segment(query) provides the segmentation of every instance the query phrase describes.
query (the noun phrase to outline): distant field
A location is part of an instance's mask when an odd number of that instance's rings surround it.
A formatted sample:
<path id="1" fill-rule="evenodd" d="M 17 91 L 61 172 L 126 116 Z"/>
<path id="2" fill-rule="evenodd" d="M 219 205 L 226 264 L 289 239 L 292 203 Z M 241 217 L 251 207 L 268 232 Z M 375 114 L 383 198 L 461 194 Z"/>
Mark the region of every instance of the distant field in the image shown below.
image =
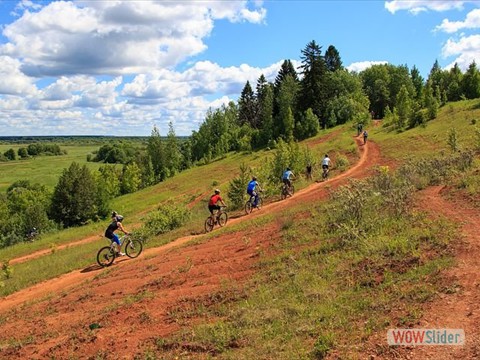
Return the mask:
<path id="1" fill-rule="evenodd" d="M 88 163 L 86 159 L 88 154 L 100 147 L 100 145 L 74 146 L 60 145 L 61 149 L 67 151 L 67 155 L 57 156 L 40 156 L 25 160 L 20 160 L 4 162 L 0 162 L 0 192 L 4 192 L 14 181 L 27 179 L 34 183 L 39 183 L 53 189 L 64 169 L 69 167 L 72 162 L 77 162 L 81 164 L 86 164 L 91 169 L 95 169 L 104 164 L 98 163 Z M 3 153 L 12 147 L 16 152 L 20 147 L 25 147 L 25 145 L 18 145 L 4 144 L 0 146 L 0 152 Z"/>

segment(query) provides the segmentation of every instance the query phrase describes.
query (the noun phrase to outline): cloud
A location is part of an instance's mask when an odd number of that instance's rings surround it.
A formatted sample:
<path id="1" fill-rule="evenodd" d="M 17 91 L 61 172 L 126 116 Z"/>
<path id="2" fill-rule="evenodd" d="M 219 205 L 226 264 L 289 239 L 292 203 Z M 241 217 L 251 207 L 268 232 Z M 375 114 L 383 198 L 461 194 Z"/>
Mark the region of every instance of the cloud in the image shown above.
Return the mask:
<path id="1" fill-rule="evenodd" d="M 441 12 L 454 9 L 458 10 L 463 9 L 464 4 L 476 2 L 471 0 L 470 1 L 452 0 L 448 1 L 444 0 L 411 0 L 407 1 L 403 0 L 395 0 L 391 1 L 385 1 L 385 8 L 394 15 L 398 11 L 405 10 L 413 14 L 417 14 L 421 12 L 432 11 L 436 11 Z"/>
<path id="2" fill-rule="evenodd" d="M 389 63 L 386 61 L 364 61 L 362 62 L 357 62 L 353 63 L 346 67 L 347 69 L 348 70 L 352 72 L 360 72 L 374 65 L 380 65 Z"/>
<path id="3" fill-rule="evenodd" d="M 447 57 L 456 56 L 455 60 L 450 63 L 446 68 L 448 69 L 452 67 L 456 62 L 460 68 L 465 71 L 472 62 L 480 63 L 480 35 L 463 36 L 458 40 L 449 39 L 445 44 L 442 49 L 442 56 Z"/>
<path id="4" fill-rule="evenodd" d="M 196 1 L 178 2 L 142 1 L 54 1 L 42 7 L 28 0 L 23 0 L 15 9 L 18 17 L 16 21 L 3 27 L 3 35 L 7 41 L 0 45 L 0 128 L 3 134 L 50 134 L 54 135 L 83 134 L 112 134 L 112 122 L 127 134 L 148 135 L 155 123 L 165 135 L 168 122 L 172 120 L 178 135 L 190 135 L 204 119 L 206 111 L 236 99 L 247 80 L 254 86 L 259 76 L 263 73 L 268 81 L 273 81 L 282 62 L 261 69 L 244 64 L 238 66 L 224 67 L 209 61 L 196 62 L 179 72 L 176 67 L 206 49 L 205 39 L 209 37 L 216 20 L 264 24 L 266 13 L 261 1 Z"/>
<path id="5" fill-rule="evenodd" d="M 443 31 L 447 33 L 454 33 L 462 29 L 473 29 L 480 28 L 480 9 L 475 9 L 466 15 L 465 21 L 450 21 L 447 19 L 442 20 L 442 24 L 436 27 L 435 30 Z"/>
<path id="6" fill-rule="evenodd" d="M 264 68 L 258 68 L 243 64 L 237 67 L 223 67 L 208 60 L 196 63 L 182 72 L 165 69 L 158 70 L 148 74 L 140 74 L 130 79 L 117 77 L 106 80 L 99 80 L 92 76 L 81 75 L 75 76 L 63 76 L 43 88 L 32 93 L 27 100 L 19 96 L 6 96 L 0 100 L 0 117 L 3 112 L 8 112 L 11 119 L 17 114 L 22 118 L 24 124 L 36 124 L 29 130 L 34 133 L 40 128 L 44 131 L 48 130 L 52 134 L 88 134 L 87 123 L 93 122 L 89 134 L 109 134 L 112 128 L 109 124 L 113 121 L 128 134 L 141 135 L 148 135 L 155 123 L 166 135 L 168 122 L 173 121 L 177 135 L 189 135 L 204 121 L 207 110 L 217 108 L 231 101 L 236 101 L 247 80 L 254 87 L 261 74 L 273 83 L 283 60 Z M 74 114 L 75 122 L 67 114 Z M 42 122 L 41 126 L 37 125 L 38 118 Z"/>
<path id="7" fill-rule="evenodd" d="M 36 87 L 32 79 L 24 75 L 20 70 L 21 65 L 20 61 L 11 57 L 7 56 L 0 56 L 0 78 L 2 79 L 0 82 L 0 94 L 21 95 L 33 95 L 36 91 Z"/>
<path id="8" fill-rule="evenodd" d="M 52 2 L 37 11 L 26 9 L 20 19 L 4 27 L 3 35 L 8 39 L 8 43 L 0 46 L 0 54 L 7 55 L 23 59 L 22 68 L 25 74 L 38 77 L 83 74 L 95 75 L 100 74 L 118 75 L 146 72 L 161 68 L 173 68 L 190 57 L 197 55 L 207 49 L 203 40 L 211 34 L 214 20 L 225 19 L 233 22 L 246 21 L 260 24 L 266 17 L 266 9 L 254 7 L 249 9 L 251 3 L 244 1 L 211 1 L 163 2 L 146 1 L 96 1 L 72 2 L 60 1 Z"/>

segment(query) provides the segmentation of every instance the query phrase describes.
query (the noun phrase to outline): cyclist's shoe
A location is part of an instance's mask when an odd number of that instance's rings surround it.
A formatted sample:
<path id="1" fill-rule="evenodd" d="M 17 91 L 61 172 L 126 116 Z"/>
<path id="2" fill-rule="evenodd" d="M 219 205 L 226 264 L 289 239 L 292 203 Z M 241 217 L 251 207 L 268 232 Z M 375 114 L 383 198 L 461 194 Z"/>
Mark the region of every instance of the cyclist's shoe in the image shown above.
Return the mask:
<path id="1" fill-rule="evenodd" d="M 121 252 L 117 252 L 116 254 L 118 257 L 125 256 L 125 253 Z"/>

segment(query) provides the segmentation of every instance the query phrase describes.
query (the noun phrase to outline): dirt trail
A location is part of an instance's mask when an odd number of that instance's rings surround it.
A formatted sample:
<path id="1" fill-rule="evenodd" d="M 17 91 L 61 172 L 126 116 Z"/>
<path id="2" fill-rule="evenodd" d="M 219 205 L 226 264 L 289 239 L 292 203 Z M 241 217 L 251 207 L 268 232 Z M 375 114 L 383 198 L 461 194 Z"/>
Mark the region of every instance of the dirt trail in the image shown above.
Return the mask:
<path id="1" fill-rule="evenodd" d="M 449 270 L 445 275 L 453 279 L 451 289 L 460 288 L 452 294 L 444 295 L 430 303 L 418 328 L 453 329 L 464 329 L 466 340 L 465 346 L 418 346 L 412 349 L 400 349 L 403 353 L 411 359 L 434 359 L 438 360 L 463 359 L 480 359 L 480 311 L 478 305 L 480 301 L 480 265 L 479 261 L 480 255 L 480 210 L 469 207 L 464 201 L 452 199 L 446 200 L 442 195 L 445 189 L 441 186 L 435 186 L 421 192 L 421 207 L 428 211 L 433 217 L 442 215 L 460 224 L 463 240 L 455 245 L 456 266 Z"/>
<path id="2" fill-rule="evenodd" d="M 0 322 L 3 318 L 0 336 L 0 358 L 18 358 L 41 359 L 50 357 L 67 358 L 80 355 L 84 358 L 94 357 L 103 350 L 114 348 L 107 359 L 130 358 L 150 339 L 165 336 L 179 329 L 182 323 L 190 319 L 176 319 L 177 308 L 210 301 L 213 295 L 219 291 L 235 292 L 240 280 L 251 276 L 255 270 L 254 266 L 260 254 L 274 251 L 272 246 L 281 235 L 279 222 L 275 221 L 259 229 L 247 229 L 210 238 L 200 235 L 183 237 L 161 247 L 148 249 L 137 259 L 120 258 L 109 269 L 102 269 L 96 265 L 70 273 L 17 292 L 0 300 Z M 260 211 L 230 220 L 229 225 L 274 212 L 280 215 L 282 210 L 299 202 L 307 204 L 327 197 L 329 188 L 338 186 L 350 177 L 361 177 L 371 175 L 372 167 L 381 161 L 379 150 L 375 142 L 364 146 L 356 138 L 361 154 L 360 159 L 351 169 L 324 183 L 315 183 L 297 193 L 291 198 L 265 205 Z M 102 326 L 94 331 L 89 330 L 89 325 L 97 323 Z M 13 342 L 22 346 L 4 346 Z"/>

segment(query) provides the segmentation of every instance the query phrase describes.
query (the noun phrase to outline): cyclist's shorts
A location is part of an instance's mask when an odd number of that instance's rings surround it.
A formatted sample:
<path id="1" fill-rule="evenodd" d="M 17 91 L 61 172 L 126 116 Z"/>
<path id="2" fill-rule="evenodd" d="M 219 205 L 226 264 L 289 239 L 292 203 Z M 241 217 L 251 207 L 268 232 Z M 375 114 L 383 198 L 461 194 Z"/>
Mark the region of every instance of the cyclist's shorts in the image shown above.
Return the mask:
<path id="1" fill-rule="evenodd" d="M 111 241 L 116 243 L 116 244 L 120 245 L 120 243 L 119 236 L 117 234 L 113 234 L 113 236 L 111 240 Z"/>
<path id="2" fill-rule="evenodd" d="M 215 210 L 219 210 L 222 208 L 218 205 L 208 205 L 208 208 L 211 214 L 213 214 L 214 209 Z"/>
<path id="3" fill-rule="evenodd" d="M 283 178 L 283 183 L 289 186 L 291 186 L 291 181 L 287 178 Z"/>
<path id="4" fill-rule="evenodd" d="M 322 164 L 322 169 L 328 169 L 329 167 L 329 166 L 324 164 L 323 166 Z"/>

